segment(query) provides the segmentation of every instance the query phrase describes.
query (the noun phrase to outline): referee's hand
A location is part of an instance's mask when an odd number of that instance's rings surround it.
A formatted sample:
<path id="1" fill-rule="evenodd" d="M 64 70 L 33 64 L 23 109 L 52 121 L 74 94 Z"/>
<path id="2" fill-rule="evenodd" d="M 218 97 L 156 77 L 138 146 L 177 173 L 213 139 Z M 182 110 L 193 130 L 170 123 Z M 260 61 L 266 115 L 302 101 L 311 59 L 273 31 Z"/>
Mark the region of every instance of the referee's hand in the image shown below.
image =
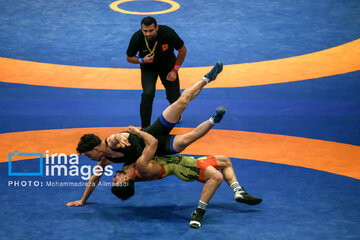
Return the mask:
<path id="1" fill-rule="evenodd" d="M 175 81 L 177 76 L 177 75 L 174 71 L 170 71 L 167 76 L 167 80 L 170 81 Z"/>
<path id="2" fill-rule="evenodd" d="M 149 54 L 144 57 L 144 62 L 147 63 L 152 63 L 154 59 L 154 54 Z"/>

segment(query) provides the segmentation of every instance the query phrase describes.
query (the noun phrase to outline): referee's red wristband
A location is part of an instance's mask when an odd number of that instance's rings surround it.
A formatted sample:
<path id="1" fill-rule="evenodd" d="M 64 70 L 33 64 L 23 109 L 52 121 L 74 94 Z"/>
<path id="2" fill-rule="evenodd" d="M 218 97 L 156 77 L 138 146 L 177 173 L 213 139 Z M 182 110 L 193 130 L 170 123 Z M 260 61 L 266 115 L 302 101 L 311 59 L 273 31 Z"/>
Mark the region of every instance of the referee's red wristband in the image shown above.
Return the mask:
<path id="1" fill-rule="evenodd" d="M 176 66 L 174 66 L 172 71 L 175 71 L 173 72 L 178 73 L 179 70 L 181 65 L 177 64 L 174 65 Z"/>

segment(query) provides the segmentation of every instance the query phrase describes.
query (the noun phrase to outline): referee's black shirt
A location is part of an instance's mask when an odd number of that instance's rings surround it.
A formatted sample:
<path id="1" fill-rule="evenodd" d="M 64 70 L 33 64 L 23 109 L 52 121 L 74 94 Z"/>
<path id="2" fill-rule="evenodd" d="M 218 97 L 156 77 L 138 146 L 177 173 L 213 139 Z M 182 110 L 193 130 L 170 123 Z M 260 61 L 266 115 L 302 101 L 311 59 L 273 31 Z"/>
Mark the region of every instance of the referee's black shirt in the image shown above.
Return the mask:
<path id="1" fill-rule="evenodd" d="M 158 68 L 156 69 L 165 70 L 172 69 L 176 61 L 176 57 L 174 53 L 174 49 L 178 50 L 185 45 L 183 41 L 173 29 L 167 26 L 163 25 L 159 25 L 159 30 L 158 30 L 156 38 L 148 42 L 150 50 L 152 50 L 156 41 L 157 41 L 157 45 L 155 51 L 154 61 L 150 64 L 146 63 L 146 65 L 152 66 Z M 135 32 L 130 41 L 127 51 L 127 56 L 131 57 L 136 56 L 139 51 L 139 57 L 142 58 L 149 54 L 150 52 L 146 45 L 143 33 L 142 33 L 141 29 Z"/>

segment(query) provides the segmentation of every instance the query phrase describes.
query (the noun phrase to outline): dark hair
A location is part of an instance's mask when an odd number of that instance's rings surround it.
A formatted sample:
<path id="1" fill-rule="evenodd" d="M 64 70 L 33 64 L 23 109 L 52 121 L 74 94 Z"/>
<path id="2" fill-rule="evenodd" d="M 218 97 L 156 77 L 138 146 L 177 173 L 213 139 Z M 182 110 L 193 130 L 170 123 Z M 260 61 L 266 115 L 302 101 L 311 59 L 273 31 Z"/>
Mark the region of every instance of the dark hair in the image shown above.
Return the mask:
<path id="1" fill-rule="evenodd" d="M 130 180 L 123 182 L 117 185 L 113 185 L 112 189 L 111 187 L 111 192 L 116 196 L 124 201 L 128 199 L 134 195 L 135 193 L 134 181 L 135 180 L 131 179 Z M 121 171 L 119 171 L 117 172 L 123 173 L 125 173 Z"/>
<path id="2" fill-rule="evenodd" d="M 149 26 L 153 24 L 155 24 L 155 28 L 157 26 L 157 22 L 156 19 L 150 16 L 143 18 L 141 22 L 141 24 L 144 24 L 145 26 Z"/>
<path id="3" fill-rule="evenodd" d="M 95 147 L 101 144 L 101 139 L 97 136 L 93 134 L 86 134 L 81 137 L 81 138 L 76 149 L 79 154 L 82 154 L 88 151 L 90 151 Z"/>

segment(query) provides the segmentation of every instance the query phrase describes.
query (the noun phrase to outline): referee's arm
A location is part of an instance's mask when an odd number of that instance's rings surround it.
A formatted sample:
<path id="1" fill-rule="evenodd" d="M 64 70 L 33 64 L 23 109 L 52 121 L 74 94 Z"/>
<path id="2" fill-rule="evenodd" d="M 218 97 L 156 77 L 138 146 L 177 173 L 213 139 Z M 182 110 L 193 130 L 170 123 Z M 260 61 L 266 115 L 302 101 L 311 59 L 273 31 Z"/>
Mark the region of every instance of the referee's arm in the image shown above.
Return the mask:
<path id="1" fill-rule="evenodd" d="M 140 58 L 136 56 L 130 57 L 127 55 L 127 61 L 130 63 L 136 64 L 147 63 L 152 63 L 154 59 L 154 55 L 149 54 L 144 57 L 145 58 Z"/>
<path id="2" fill-rule="evenodd" d="M 183 64 L 187 51 L 187 47 L 186 49 L 185 43 L 181 48 L 177 50 L 178 52 L 177 58 L 175 64 L 182 65 L 182 62 Z"/>
<path id="3" fill-rule="evenodd" d="M 127 56 L 127 60 L 129 63 L 138 64 L 139 62 L 138 61 L 138 57 L 136 56 L 131 57 Z"/>

